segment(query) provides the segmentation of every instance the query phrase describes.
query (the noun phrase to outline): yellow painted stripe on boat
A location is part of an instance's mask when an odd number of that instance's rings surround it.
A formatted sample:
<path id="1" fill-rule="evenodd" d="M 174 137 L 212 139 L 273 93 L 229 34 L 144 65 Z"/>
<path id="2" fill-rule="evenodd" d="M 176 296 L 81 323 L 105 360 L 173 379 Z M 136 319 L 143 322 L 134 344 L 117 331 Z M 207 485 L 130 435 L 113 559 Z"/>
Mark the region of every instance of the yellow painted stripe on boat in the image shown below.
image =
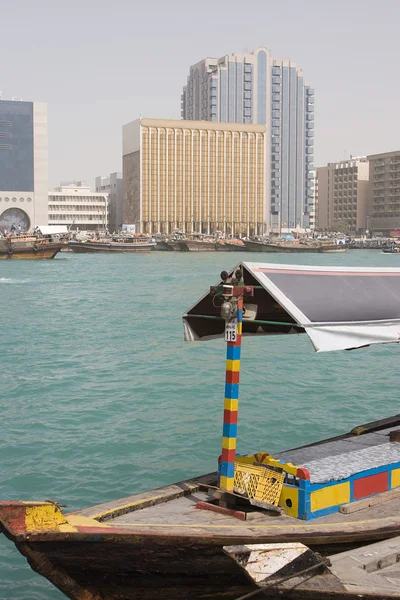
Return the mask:
<path id="1" fill-rule="evenodd" d="M 346 503 L 350 502 L 350 482 L 346 482 L 327 487 L 311 492 L 310 499 L 311 497 L 311 511 L 313 512 Z"/>
<path id="2" fill-rule="evenodd" d="M 76 533 L 77 529 L 71 525 L 58 507 L 52 504 L 44 504 L 37 506 L 27 506 L 25 510 L 25 527 L 27 532 L 50 531 L 60 531 L 62 526 L 64 531 L 72 531 Z"/>
<path id="3" fill-rule="evenodd" d="M 396 488 L 400 486 L 400 468 L 396 468 L 398 469 L 393 469 L 391 472 L 391 487 L 392 489 Z"/>
<path id="4" fill-rule="evenodd" d="M 233 360 L 227 359 L 226 362 L 226 369 L 227 371 L 236 372 L 240 371 L 240 361 L 239 359 Z"/>
<path id="5" fill-rule="evenodd" d="M 226 410 L 233 411 L 237 411 L 238 409 L 238 399 L 233 399 L 225 398 L 224 401 L 224 409 Z"/>
<path id="6" fill-rule="evenodd" d="M 236 438 L 229 438 L 224 436 L 222 439 L 222 448 L 228 450 L 232 450 L 236 449 L 236 442 L 237 442 Z"/>
<path id="7" fill-rule="evenodd" d="M 108 527 L 110 526 L 99 522 L 93 518 L 79 515 L 69 515 L 68 517 L 68 521 L 71 525 L 75 526 L 92 527 Z"/>
<path id="8" fill-rule="evenodd" d="M 211 528 L 236 529 L 238 528 L 259 529 L 288 529 L 292 528 L 301 529 L 308 529 L 317 533 L 319 528 L 329 527 L 340 530 L 355 525 L 362 525 L 379 522 L 384 522 L 393 523 L 393 518 L 389 518 L 385 519 L 375 519 L 334 523 L 318 523 L 316 528 L 311 521 L 310 524 L 296 524 L 292 523 L 285 525 L 256 525 L 251 522 L 243 525 L 200 524 L 181 524 L 143 523 L 133 523 L 117 522 L 112 526 L 115 528 L 121 526 L 138 527 L 136 528 L 145 527 L 176 528 L 190 528 L 194 529 Z M 395 521 L 400 527 L 400 520 Z"/>
<path id="9" fill-rule="evenodd" d="M 233 490 L 234 486 L 234 477 L 228 477 L 220 475 L 220 488 L 223 490 Z"/>

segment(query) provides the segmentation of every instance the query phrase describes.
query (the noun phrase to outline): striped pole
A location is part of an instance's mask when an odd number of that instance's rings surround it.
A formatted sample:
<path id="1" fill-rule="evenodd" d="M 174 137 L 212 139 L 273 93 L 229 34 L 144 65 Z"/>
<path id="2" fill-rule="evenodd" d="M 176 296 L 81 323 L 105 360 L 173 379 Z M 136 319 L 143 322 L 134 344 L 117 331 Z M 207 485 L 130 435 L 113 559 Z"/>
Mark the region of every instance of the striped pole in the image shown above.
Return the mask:
<path id="1" fill-rule="evenodd" d="M 234 476 L 237 440 L 238 407 L 239 389 L 240 365 L 242 328 L 243 298 L 239 297 L 237 301 L 237 324 L 236 341 L 227 343 L 226 378 L 224 408 L 223 433 L 222 442 L 222 454 L 220 468 L 220 472 L 219 487 L 225 491 L 232 492 L 234 485 Z"/>

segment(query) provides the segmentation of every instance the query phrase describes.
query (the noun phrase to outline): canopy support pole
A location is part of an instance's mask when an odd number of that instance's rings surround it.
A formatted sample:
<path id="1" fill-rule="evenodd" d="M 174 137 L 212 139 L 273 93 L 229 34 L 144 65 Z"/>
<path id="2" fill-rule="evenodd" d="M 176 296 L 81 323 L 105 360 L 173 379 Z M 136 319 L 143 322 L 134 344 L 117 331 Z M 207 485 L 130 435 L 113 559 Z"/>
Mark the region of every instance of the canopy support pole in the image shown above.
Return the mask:
<path id="1" fill-rule="evenodd" d="M 238 409 L 240 366 L 242 331 L 243 301 L 243 297 L 237 298 L 237 315 L 236 340 L 232 342 L 227 341 L 226 368 L 226 377 L 224 407 L 222 450 L 221 462 L 219 472 L 219 486 L 222 491 L 233 492 L 234 482 L 235 465 L 237 438 Z"/>

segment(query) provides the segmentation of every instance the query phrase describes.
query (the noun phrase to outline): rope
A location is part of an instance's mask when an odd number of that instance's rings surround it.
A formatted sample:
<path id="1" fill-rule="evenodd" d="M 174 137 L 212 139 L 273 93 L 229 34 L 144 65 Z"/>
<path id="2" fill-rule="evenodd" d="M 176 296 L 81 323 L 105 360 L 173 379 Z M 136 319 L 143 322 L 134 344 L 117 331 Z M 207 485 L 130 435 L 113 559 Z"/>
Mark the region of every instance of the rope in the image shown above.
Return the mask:
<path id="1" fill-rule="evenodd" d="M 261 587 L 256 590 L 245 595 L 237 598 L 236 600 L 246 600 L 255 596 L 260 593 L 262 593 L 268 589 L 275 587 L 293 578 L 301 576 L 305 574 L 323 566 L 327 566 L 331 563 L 322 559 L 322 562 L 307 568 L 299 572 L 297 572 L 270 583 L 265 585 L 266 586 Z"/>
<path id="2" fill-rule="evenodd" d="M 284 326 L 293 327 L 303 328 L 303 326 L 293 322 L 270 321 L 264 320 L 252 320 L 247 322 L 252 323 L 270 325 L 280 325 Z M 185 315 L 185 318 L 196 318 L 205 319 L 220 320 L 224 320 L 223 317 L 216 316 L 210 315 L 204 315 L 192 314 L 188 313 L 190 314 Z"/>

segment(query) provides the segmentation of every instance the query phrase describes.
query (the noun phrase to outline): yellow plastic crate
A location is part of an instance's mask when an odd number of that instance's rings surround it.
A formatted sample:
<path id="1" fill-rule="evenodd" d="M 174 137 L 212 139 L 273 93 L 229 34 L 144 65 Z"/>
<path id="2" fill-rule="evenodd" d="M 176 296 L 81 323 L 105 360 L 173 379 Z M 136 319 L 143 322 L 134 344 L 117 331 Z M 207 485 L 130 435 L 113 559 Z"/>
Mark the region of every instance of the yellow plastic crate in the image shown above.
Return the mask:
<path id="1" fill-rule="evenodd" d="M 284 480 L 284 473 L 280 472 L 260 466 L 256 466 L 245 464 L 235 463 L 234 490 L 237 493 L 246 496 L 251 499 L 277 506 L 282 491 Z"/>

